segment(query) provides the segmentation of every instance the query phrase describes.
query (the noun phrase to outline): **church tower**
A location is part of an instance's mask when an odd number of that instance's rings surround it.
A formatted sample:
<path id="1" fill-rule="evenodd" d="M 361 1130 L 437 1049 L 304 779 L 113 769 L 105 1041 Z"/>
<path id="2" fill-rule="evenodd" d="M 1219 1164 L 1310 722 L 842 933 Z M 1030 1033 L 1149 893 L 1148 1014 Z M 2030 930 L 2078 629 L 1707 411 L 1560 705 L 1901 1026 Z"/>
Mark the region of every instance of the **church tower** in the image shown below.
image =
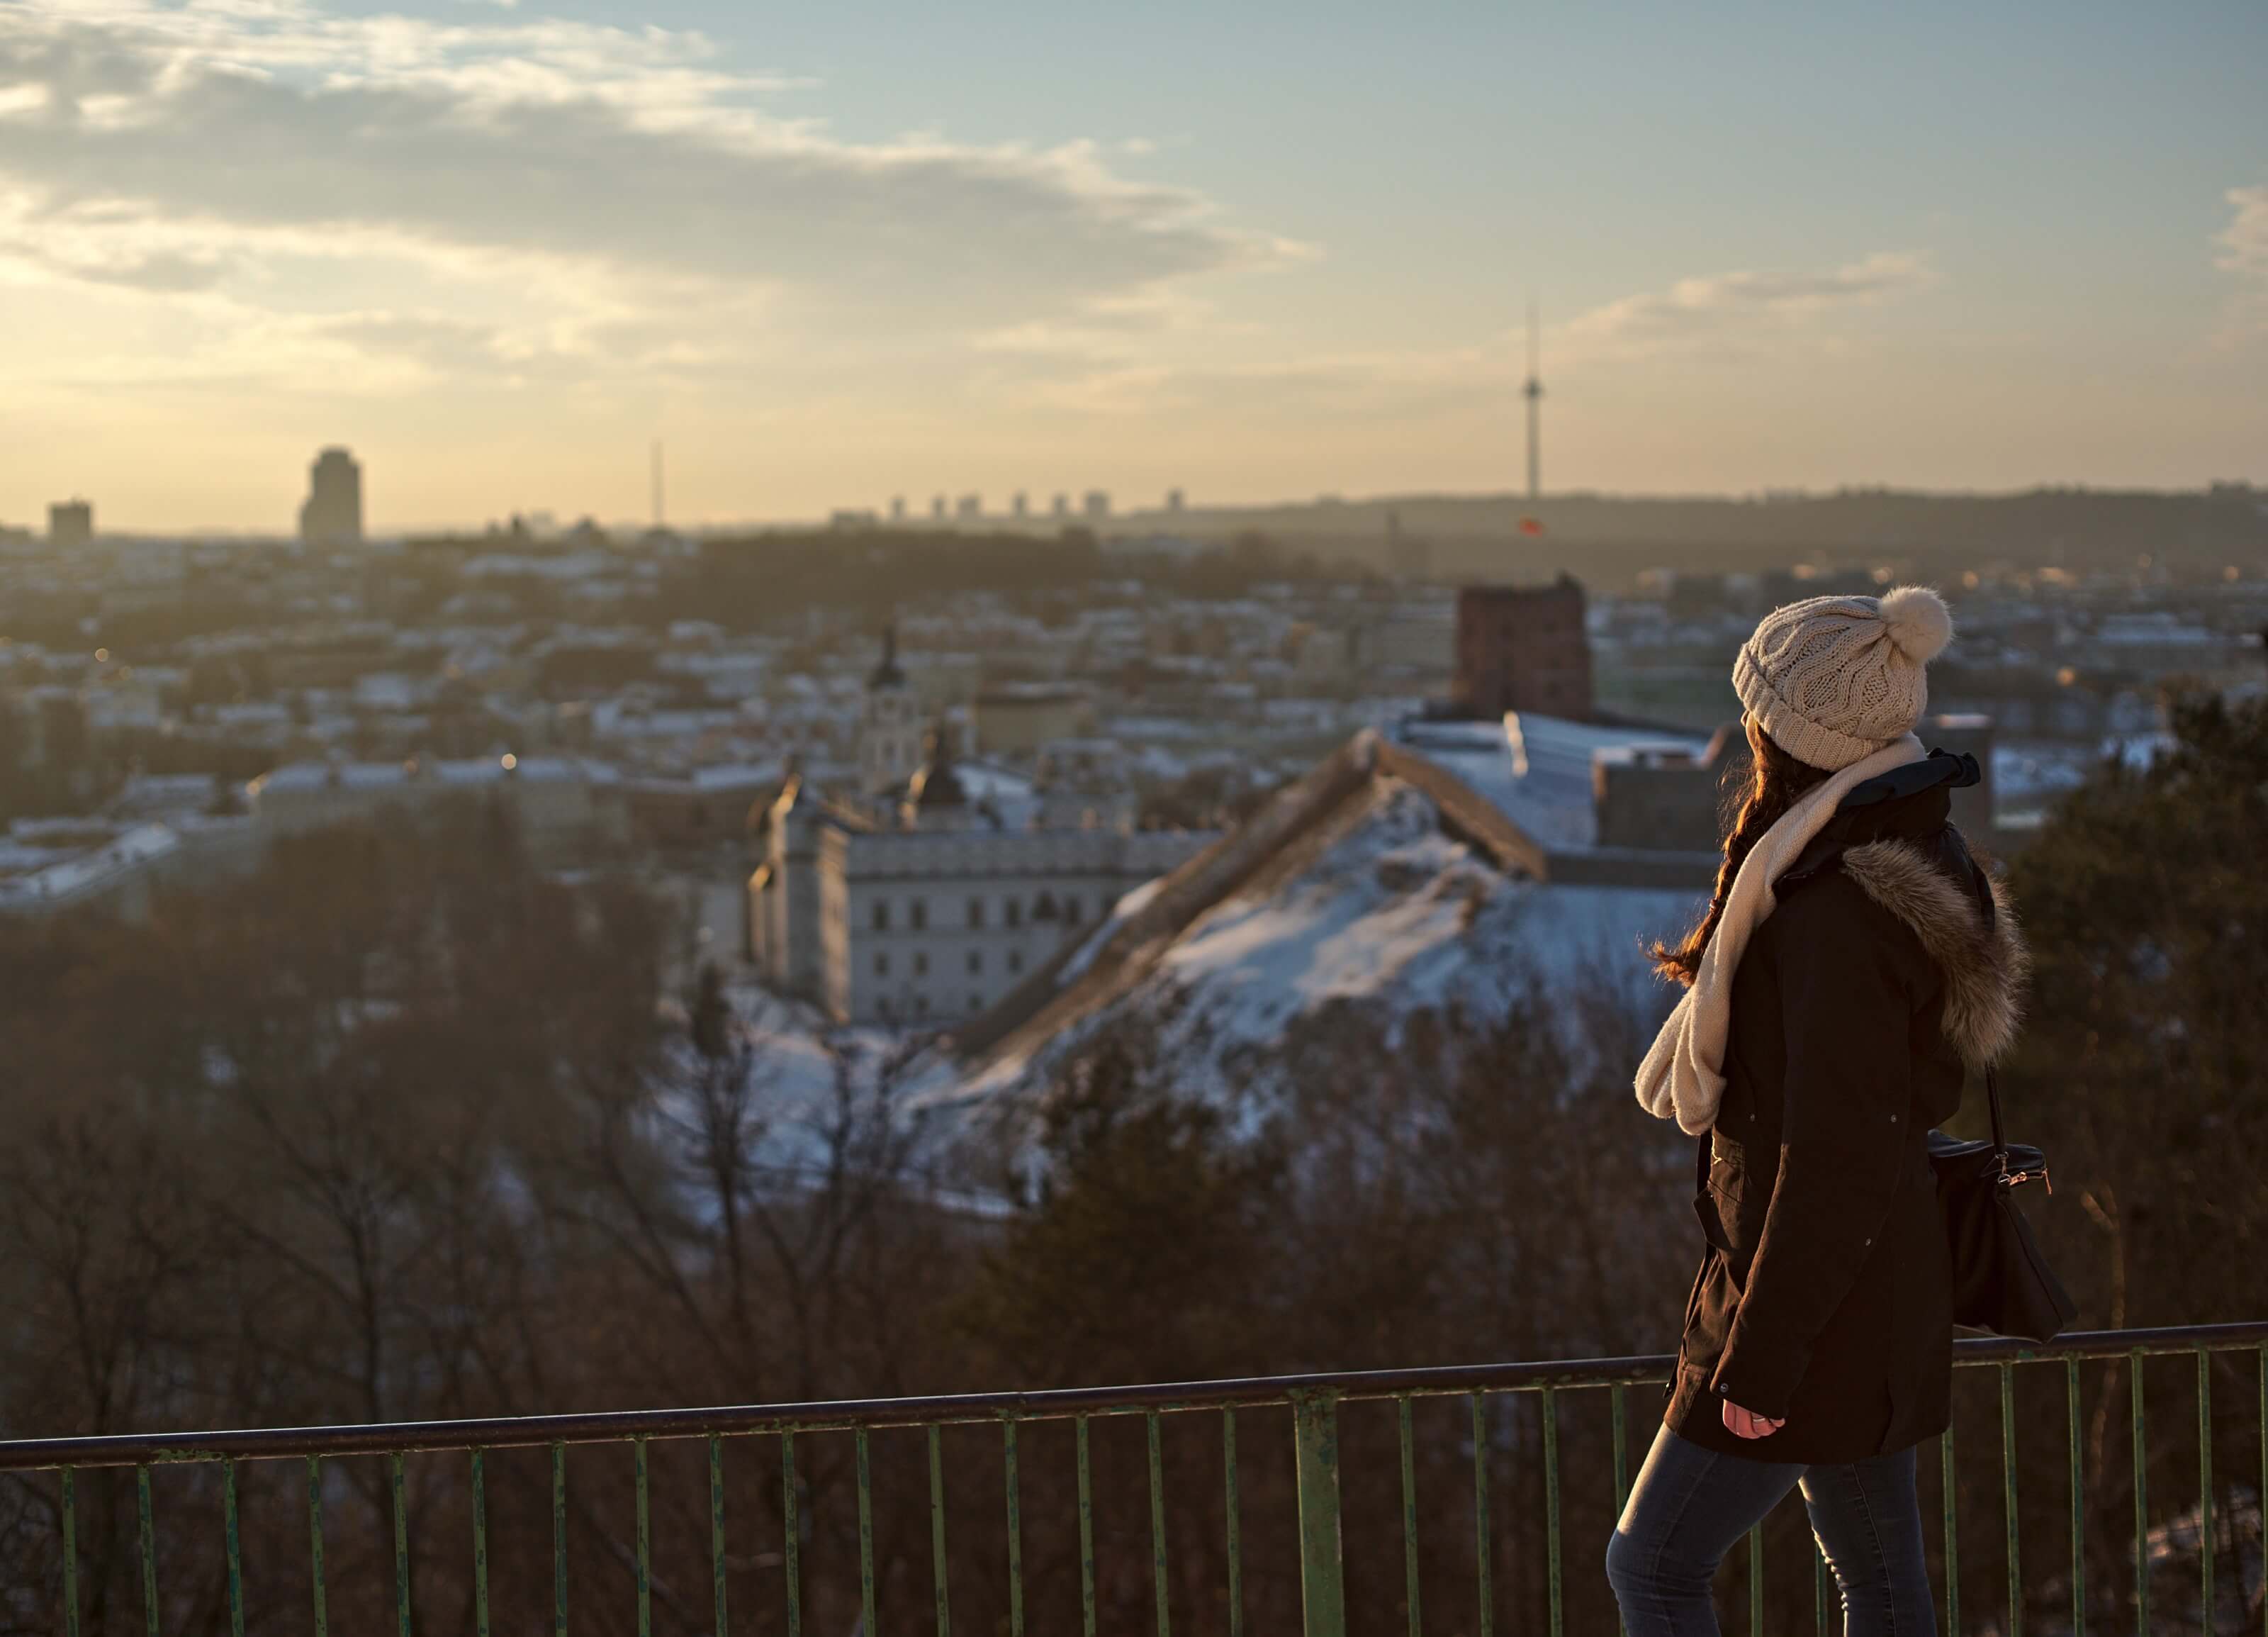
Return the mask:
<path id="1" fill-rule="evenodd" d="M 934 831 L 970 829 L 976 819 L 961 779 L 953 765 L 950 727 L 942 719 L 924 736 L 922 764 L 908 782 L 899 814 L 902 829 Z"/>
<path id="2" fill-rule="evenodd" d="M 898 791 L 922 764 L 922 724 L 918 700 L 897 660 L 895 623 L 885 628 L 883 657 L 868 676 L 858 729 L 859 776 L 862 791 L 870 797 Z"/>

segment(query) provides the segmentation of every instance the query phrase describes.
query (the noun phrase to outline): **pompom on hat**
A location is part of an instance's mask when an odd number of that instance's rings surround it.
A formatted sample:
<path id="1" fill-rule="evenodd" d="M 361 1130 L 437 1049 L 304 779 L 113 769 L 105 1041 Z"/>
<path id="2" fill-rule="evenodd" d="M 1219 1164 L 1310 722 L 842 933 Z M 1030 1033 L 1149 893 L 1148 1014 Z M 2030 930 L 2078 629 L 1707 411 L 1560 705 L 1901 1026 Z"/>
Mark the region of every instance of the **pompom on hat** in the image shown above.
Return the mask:
<path id="1" fill-rule="evenodd" d="M 1744 707 L 1781 749 L 1806 764 L 1830 772 L 1851 766 L 1914 731 L 1927 704 L 1926 665 L 1947 646 L 1955 630 L 1951 613 L 1935 590 L 1911 586 L 1895 588 L 1881 597 L 1829 596 L 1793 603 L 1768 614 L 1740 652 L 1732 674 L 1735 690 Z"/>

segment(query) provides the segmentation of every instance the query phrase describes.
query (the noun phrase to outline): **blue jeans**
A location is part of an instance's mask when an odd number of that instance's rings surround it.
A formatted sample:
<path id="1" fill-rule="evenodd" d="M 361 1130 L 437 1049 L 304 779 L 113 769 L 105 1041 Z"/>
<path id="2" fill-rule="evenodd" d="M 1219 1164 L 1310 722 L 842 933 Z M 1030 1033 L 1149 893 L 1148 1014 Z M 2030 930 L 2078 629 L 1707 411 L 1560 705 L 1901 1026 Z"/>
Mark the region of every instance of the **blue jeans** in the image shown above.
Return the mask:
<path id="1" fill-rule="evenodd" d="M 1630 1637 L 1714 1637 L 1719 1631 L 1710 1595 L 1713 1575 L 1725 1553 L 1799 1483 L 1819 1545 L 1841 1591 L 1845 1637 L 1935 1637 L 1934 1610 L 1924 1553 L 1913 1449 L 1842 1466 L 1772 1463 L 1712 1452 L 1677 1436 L 1664 1427 L 1646 1457 L 1607 1552 L 1606 1567 Z"/>

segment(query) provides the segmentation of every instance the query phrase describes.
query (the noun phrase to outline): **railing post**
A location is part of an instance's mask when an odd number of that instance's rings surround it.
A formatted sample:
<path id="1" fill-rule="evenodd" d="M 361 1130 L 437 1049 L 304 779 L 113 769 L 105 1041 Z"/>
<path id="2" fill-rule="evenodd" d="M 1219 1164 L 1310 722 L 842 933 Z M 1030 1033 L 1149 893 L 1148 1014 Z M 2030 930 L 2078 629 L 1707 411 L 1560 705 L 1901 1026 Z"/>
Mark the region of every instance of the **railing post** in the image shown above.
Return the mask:
<path id="1" fill-rule="evenodd" d="M 1295 1394 L 1293 1399 L 1301 1566 L 1304 1637 L 1345 1637 L 1336 1395 L 1326 1390 Z"/>
<path id="2" fill-rule="evenodd" d="M 67 1465 L 61 1471 L 61 1520 L 63 1558 L 63 1588 L 67 1637 L 80 1637 L 81 1631 L 78 1603 L 74 1469 Z"/>
<path id="3" fill-rule="evenodd" d="M 2147 1450 L 2146 1433 L 2143 1367 L 2145 1353 L 2138 1346 L 2130 1357 L 2132 1421 L 2134 1471 L 2133 1492 L 2136 1575 L 2136 1637 L 2151 1637 L 2149 1535 L 2147 1491 Z"/>

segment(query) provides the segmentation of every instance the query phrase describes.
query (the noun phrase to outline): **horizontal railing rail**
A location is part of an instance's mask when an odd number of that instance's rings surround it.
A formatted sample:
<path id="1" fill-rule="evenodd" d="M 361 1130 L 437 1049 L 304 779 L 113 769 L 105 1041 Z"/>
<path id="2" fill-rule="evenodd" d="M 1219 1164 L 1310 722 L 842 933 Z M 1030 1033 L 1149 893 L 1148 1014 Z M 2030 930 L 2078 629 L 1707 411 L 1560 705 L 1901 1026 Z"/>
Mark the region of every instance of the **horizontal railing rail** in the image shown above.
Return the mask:
<path id="1" fill-rule="evenodd" d="M 1477 1631 L 1492 1632 L 1492 1571 L 1502 1552 L 1491 1528 L 1490 1476 L 1506 1442 L 1488 1405 L 1502 1395 L 1535 1396 L 1535 1455 L 1544 1500 L 1538 1609 L 1558 1634 L 1565 1615 L 1560 1479 L 1562 1406 L 1566 1396 L 1604 1391 L 1609 1402 L 1615 1508 L 1628 1499 L 1631 1449 L 1624 1389 L 1669 1381 L 1675 1359 L 1654 1356 L 1329 1373 L 1130 1386 L 538 1416 L 0 1441 L 0 1470 L 22 1486 L 54 1471 L 59 1628 L 80 1637 L 83 1557 L 77 1493 L 86 1474 L 134 1468 L 134 1511 L 127 1517 L 148 1632 L 161 1628 L 152 1469 L 203 1463 L 218 1468 L 230 1627 L 244 1632 L 246 1589 L 239 1538 L 239 1464 L 298 1459 L 305 1464 L 309 1575 L 319 1636 L 325 1632 L 325 1461 L 387 1456 L 398 1633 L 411 1637 L 412 1582 L 405 1456 L 468 1456 L 469 1593 L 482 1637 L 489 1631 L 489 1456 L 505 1449 L 549 1449 L 556 1633 L 567 1632 L 569 1534 L 566 1450 L 572 1445 L 628 1445 L 635 1460 L 635 1545 L 625 1549 L 642 1637 L 653 1628 L 649 1444 L 705 1441 L 717 1633 L 727 1633 L 725 1440 L 768 1435 L 779 1441 L 779 1554 L 788 1632 L 799 1632 L 802 1596 L 797 1436 L 849 1434 L 855 1442 L 860 1632 L 873 1633 L 877 1589 L 870 1434 L 904 1428 L 925 1431 L 935 1619 L 940 1637 L 950 1637 L 943 1428 L 989 1425 L 999 1428 L 1005 1504 L 1008 1629 L 1020 1637 L 1026 1627 L 1019 1427 L 1070 1420 L 1075 1431 L 1080 1627 L 1096 1632 L 1097 1582 L 1089 1422 L 1132 1416 L 1145 1420 L 1152 1596 L 1159 1637 L 1170 1637 L 1167 1509 L 1160 1418 L 1219 1412 L 1227 1632 L 1242 1637 L 1244 1600 L 1236 1411 L 1289 1410 L 1300 1620 L 1310 1637 L 1340 1637 L 1348 1629 L 1338 1421 L 1340 1405 L 1385 1400 L 1395 1405 L 1406 1612 L 1410 1637 L 1421 1637 L 1419 1530 L 1412 1405 L 1422 1399 L 1469 1400 Z M 2132 1480 L 2134 1630 L 2214 1629 L 2226 1589 L 2250 1623 L 2241 1541 L 2215 1491 L 2213 1357 L 2250 1350 L 2257 1354 L 2259 1486 L 2250 1502 L 2252 1550 L 2268 1582 L 2259 1523 L 2268 1497 L 2268 1322 L 2075 1333 L 2043 1346 L 1990 1338 L 1957 1341 L 1955 1364 L 1998 1371 L 2007 1603 L 2002 1630 L 2018 1637 L 2034 1591 L 2021 1577 L 2016 1381 L 2019 1366 L 2063 1364 L 2071 1553 L 2059 1598 L 2073 1633 L 2086 1631 L 2088 1542 L 2080 1366 L 2087 1360 L 2129 1360 Z M 2151 1463 L 2141 1360 L 2186 1354 L 2196 1360 L 2198 1506 L 2193 1523 L 2154 1522 L 2146 1479 Z M 2152 1624 L 2153 1568 L 2173 1552 L 2176 1534 L 2199 1560 L 2198 1618 Z M 1946 1630 L 1962 1631 L 1954 1434 L 1940 1439 Z M 1762 1525 L 1748 1540 L 1749 1631 L 1764 1632 Z M 1821 1633 L 1829 1630 L 1826 1569 L 1815 1555 L 1813 1604 Z M 2232 1559 L 2227 1576 L 2217 1575 L 2217 1546 Z M 2257 1615 L 2268 1631 L 2268 1591 Z"/>
<path id="2" fill-rule="evenodd" d="M 1665 1383 L 1675 1371 L 1675 1354 L 1319 1373 L 1166 1383 L 638 1411 L 0 1441 L 0 1471 L 160 1464 L 182 1462 L 544 1446 L 666 1438 L 950 1426 L 1290 1404 L 1305 1396 L 1326 1395 L 1343 1402 Z M 1963 1338 L 1954 1343 L 1955 1363 L 1969 1367 L 2233 1350 L 2268 1345 L 2268 1321 L 2073 1333 L 2044 1345 L 1999 1338 Z"/>

